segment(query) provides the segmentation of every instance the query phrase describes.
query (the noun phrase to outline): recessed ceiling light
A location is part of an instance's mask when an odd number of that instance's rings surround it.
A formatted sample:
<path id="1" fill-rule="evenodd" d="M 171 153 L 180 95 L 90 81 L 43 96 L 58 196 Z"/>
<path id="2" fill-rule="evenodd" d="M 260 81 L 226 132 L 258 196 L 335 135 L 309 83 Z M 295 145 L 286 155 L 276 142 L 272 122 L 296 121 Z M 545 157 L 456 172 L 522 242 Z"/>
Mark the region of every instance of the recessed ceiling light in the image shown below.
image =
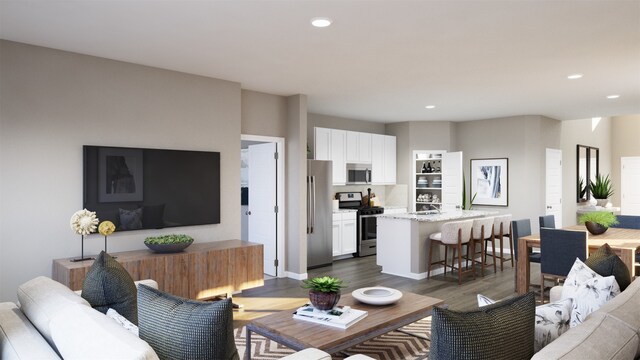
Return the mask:
<path id="1" fill-rule="evenodd" d="M 332 22 L 331 19 L 324 17 L 316 17 L 311 19 L 311 23 L 314 27 L 318 27 L 321 28 L 330 26 Z"/>
<path id="2" fill-rule="evenodd" d="M 427 109 L 431 109 L 435 108 L 435 105 L 428 105 L 424 107 Z"/>
<path id="3" fill-rule="evenodd" d="M 605 97 L 608 99 L 616 99 L 620 97 L 620 95 L 614 94 L 613 95 L 609 95 Z"/>
<path id="4" fill-rule="evenodd" d="M 567 77 L 567 78 L 572 80 L 575 79 L 579 79 L 583 77 L 583 74 L 579 74 L 579 73 L 577 74 L 572 74 L 568 76 Z"/>

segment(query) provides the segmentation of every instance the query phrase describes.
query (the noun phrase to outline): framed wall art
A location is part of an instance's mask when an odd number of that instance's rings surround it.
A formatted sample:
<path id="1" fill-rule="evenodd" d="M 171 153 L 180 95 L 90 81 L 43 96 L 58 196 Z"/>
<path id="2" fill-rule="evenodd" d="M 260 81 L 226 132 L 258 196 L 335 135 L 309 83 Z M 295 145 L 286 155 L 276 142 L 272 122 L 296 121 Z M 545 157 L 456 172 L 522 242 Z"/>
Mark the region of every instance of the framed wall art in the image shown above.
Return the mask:
<path id="1" fill-rule="evenodd" d="M 508 206 L 508 158 L 488 158 L 486 159 L 470 159 L 471 173 L 470 171 L 471 195 L 476 194 L 472 205 L 504 206 Z"/>

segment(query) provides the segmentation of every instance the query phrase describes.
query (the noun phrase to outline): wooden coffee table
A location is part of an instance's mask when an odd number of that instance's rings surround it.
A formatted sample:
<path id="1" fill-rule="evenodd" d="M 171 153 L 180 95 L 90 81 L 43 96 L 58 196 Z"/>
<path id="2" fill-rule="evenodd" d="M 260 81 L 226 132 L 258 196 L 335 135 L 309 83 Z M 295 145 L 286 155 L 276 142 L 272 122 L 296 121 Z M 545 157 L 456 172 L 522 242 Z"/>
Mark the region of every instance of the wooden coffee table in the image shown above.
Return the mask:
<path id="1" fill-rule="evenodd" d="M 341 351 L 368 340 L 419 320 L 430 315 L 433 307 L 444 304 L 443 300 L 415 294 L 408 292 L 403 292 L 403 297 L 395 304 L 380 306 L 369 305 L 361 303 L 348 294 L 342 295 L 339 305 L 368 311 L 368 316 L 345 330 L 292 318 L 293 313 L 296 309 L 287 310 L 276 313 L 254 320 L 246 326 L 246 342 L 245 359 L 251 359 L 251 332 L 256 333 L 298 351 L 310 347 L 317 348 L 331 354 Z"/>

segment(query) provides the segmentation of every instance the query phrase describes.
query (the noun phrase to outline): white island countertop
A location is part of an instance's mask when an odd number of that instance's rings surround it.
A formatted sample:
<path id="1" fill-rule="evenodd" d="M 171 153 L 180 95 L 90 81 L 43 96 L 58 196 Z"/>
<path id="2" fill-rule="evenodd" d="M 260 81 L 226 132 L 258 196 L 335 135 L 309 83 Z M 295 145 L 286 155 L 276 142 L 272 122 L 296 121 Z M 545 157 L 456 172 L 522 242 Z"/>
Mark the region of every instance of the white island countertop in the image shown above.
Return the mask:
<path id="1" fill-rule="evenodd" d="M 450 221 L 471 218 L 483 217 L 496 215 L 500 212 L 496 211 L 464 210 L 456 210 L 439 212 L 435 210 L 430 211 L 399 214 L 384 214 L 377 216 L 380 217 L 403 220 L 409 220 L 421 222 L 435 222 Z"/>

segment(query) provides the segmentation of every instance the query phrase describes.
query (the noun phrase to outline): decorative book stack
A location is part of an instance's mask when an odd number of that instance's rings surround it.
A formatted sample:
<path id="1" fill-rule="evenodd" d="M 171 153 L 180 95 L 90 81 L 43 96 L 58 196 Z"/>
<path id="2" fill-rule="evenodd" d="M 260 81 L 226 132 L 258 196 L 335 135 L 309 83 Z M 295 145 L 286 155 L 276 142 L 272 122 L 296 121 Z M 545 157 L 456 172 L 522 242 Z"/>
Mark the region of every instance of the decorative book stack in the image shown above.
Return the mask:
<path id="1" fill-rule="evenodd" d="M 351 308 L 349 306 L 337 307 L 331 310 L 319 310 L 315 308 L 310 304 L 306 304 L 296 310 L 293 314 L 293 318 L 305 321 L 321 324 L 338 328 L 345 329 L 367 316 L 368 312 Z"/>

